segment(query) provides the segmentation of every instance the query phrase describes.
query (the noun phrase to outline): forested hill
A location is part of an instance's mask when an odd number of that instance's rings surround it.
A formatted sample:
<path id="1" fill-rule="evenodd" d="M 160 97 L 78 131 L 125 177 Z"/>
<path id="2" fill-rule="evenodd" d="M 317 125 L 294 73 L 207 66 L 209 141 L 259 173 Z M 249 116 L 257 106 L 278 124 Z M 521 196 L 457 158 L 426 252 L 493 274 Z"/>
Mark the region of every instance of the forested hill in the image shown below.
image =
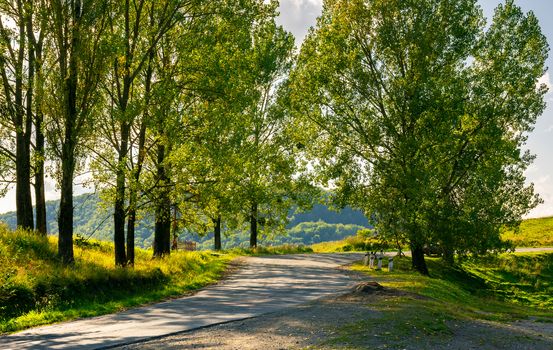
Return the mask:
<path id="1" fill-rule="evenodd" d="M 321 204 L 316 204 L 311 211 L 300 213 L 290 213 L 290 222 L 285 235 L 276 235 L 272 237 L 261 237 L 260 244 L 279 244 L 286 243 L 309 244 L 342 239 L 347 236 L 355 234 L 358 229 L 369 226 L 367 219 L 360 211 L 347 207 L 340 211 L 334 211 Z M 112 211 L 104 209 L 100 205 L 100 201 L 96 194 L 85 194 L 74 197 L 74 232 L 84 237 L 88 237 L 111 241 L 113 236 L 113 224 Z M 153 239 L 153 233 L 154 223 L 152 218 L 144 217 L 138 224 L 136 228 L 136 244 L 143 247 L 150 247 Z M 57 216 L 60 201 L 47 201 L 47 216 L 48 232 L 54 234 L 58 233 Z M 246 244 L 248 237 L 247 232 L 237 232 L 223 238 L 223 246 L 228 247 Z M 185 232 L 182 238 L 197 241 L 202 248 L 210 248 L 212 235 L 200 236 L 191 232 Z M 0 214 L 0 221 L 7 223 L 12 228 L 16 227 L 16 216 L 15 212 Z"/>

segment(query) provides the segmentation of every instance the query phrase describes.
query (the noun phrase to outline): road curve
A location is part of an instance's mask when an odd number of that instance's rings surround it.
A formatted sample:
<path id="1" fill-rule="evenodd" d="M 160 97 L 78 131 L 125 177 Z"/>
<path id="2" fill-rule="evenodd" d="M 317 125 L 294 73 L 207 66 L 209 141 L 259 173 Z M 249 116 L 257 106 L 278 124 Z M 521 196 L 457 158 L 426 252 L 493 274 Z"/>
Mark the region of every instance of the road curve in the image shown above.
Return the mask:
<path id="1" fill-rule="evenodd" d="M 362 254 L 303 254 L 299 255 L 256 257 L 247 257 L 245 266 L 223 282 L 206 288 L 194 295 L 130 310 L 124 312 L 36 328 L 6 336 L 0 338 L 0 349 L 101 349 L 140 341 L 206 326 L 255 316 L 312 300 L 347 289 L 355 283 L 344 271 L 336 268 L 362 258 Z"/>

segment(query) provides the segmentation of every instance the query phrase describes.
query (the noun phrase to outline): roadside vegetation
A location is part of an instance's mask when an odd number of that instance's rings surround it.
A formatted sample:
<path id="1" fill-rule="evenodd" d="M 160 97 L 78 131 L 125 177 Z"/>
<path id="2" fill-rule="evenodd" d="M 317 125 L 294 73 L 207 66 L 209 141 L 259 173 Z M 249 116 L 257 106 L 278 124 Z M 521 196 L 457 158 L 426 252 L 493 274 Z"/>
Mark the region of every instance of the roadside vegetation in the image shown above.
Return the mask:
<path id="1" fill-rule="evenodd" d="M 299 245 L 286 245 L 269 247 L 237 248 L 220 252 L 201 252 L 173 251 L 171 255 L 153 260 L 151 250 L 137 249 L 134 269 L 114 267 L 113 243 L 79 238 L 75 241 L 75 265 L 64 266 L 57 257 L 57 238 L 40 236 L 22 230 L 12 231 L 4 226 L 0 226 L 0 333 L 11 332 L 35 326 L 83 317 L 90 317 L 119 311 L 151 302 L 182 295 L 218 281 L 223 275 L 228 263 L 237 256 L 304 253 L 312 252 L 311 248 Z"/>
<path id="2" fill-rule="evenodd" d="M 459 310 L 462 314 L 471 315 L 471 312 L 496 314 L 493 318 L 509 317 L 522 317 L 532 315 L 540 315 L 542 310 L 553 310 L 553 253 L 507 253 L 498 255 L 485 257 L 470 258 L 453 267 L 443 263 L 440 258 L 428 258 L 429 264 L 430 276 L 425 276 L 415 273 L 410 266 L 410 257 L 395 257 L 394 262 L 394 271 L 388 272 L 386 267 L 381 271 L 371 270 L 367 267 L 359 263 L 352 266 L 353 270 L 367 273 L 385 287 L 393 288 L 414 293 L 438 302 L 443 303 L 444 310 Z"/>
<path id="3" fill-rule="evenodd" d="M 457 267 L 449 267 L 438 258 L 427 258 L 431 276 L 424 276 L 412 270 L 410 257 L 395 258 L 393 272 L 369 270 L 366 266 L 359 264 L 353 265 L 352 270 L 366 274 L 383 286 L 387 292 L 365 300 L 375 317 L 369 317 L 337 327 L 335 335 L 320 344 L 322 348 L 357 348 L 371 339 L 380 339 L 393 348 L 407 345 L 411 348 L 427 348 L 439 345 L 454 339 L 455 332 L 468 325 L 475 325 L 485 333 L 481 340 L 491 345 L 502 340 L 495 338 L 497 334 L 487 331 L 496 329 L 494 325 L 515 322 L 531 322 L 539 335 L 541 326 L 553 322 L 553 257 L 553 253 L 531 254 L 520 254 L 504 254 L 492 257 L 471 259 L 464 262 Z M 471 331 L 470 339 L 476 339 L 480 335 Z"/>
<path id="4" fill-rule="evenodd" d="M 12 232 L 1 226 L 0 231 L 0 333 L 15 331 L 29 327 L 82 317 L 87 317 L 110 313 L 146 303 L 180 295 L 215 282 L 221 277 L 233 254 L 222 254 L 214 255 L 208 252 L 188 252 L 180 251 L 159 259 L 152 259 L 150 250 L 137 249 L 134 269 L 114 268 L 113 244 L 105 242 L 77 240 L 75 246 L 75 264 L 71 266 L 64 266 L 57 257 L 56 245 L 58 240 L 53 237 L 42 237 L 22 231 Z"/>
<path id="5" fill-rule="evenodd" d="M 374 231 L 370 229 L 361 229 L 353 236 L 347 237 L 342 240 L 317 243 L 311 246 L 314 252 L 319 253 L 345 252 L 354 251 L 373 251 L 388 250 L 394 247 L 390 242 L 383 237 L 375 235 Z"/>

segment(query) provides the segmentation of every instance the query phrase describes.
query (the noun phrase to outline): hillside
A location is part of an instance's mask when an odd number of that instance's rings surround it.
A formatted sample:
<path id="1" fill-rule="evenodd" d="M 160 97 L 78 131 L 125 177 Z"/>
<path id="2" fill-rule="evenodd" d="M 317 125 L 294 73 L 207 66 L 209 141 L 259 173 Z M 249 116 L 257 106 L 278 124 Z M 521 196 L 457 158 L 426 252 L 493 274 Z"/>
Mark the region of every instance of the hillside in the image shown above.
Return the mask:
<path id="1" fill-rule="evenodd" d="M 358 229 L 369 226 L 368 221 L 361 211 L 347 207 L 339 211 L 333 211 L 325 205 L 317 204 L 309 211 L 303 213 L 291 211 L 289 215 L 290 221 L 285 235 L 276 235 L 272 237 L 260 237 L 259 241 L 260 245 L 273 245 L 291 243 L 308 245 L 320 242 L 338 240 L 355 234 Z M 106 241 L 112 241 L 113 224 L 111 210 L 103 208 L 97 195 L 93 194 L 85 194 L 74 197 L 74 232 L 79 235 Z M 152 245 L 154 224 L 153 218 L 145 216 L 139 221 L 136 230 L 136 245 L 145 249 Z M 57 218 L 59 200 L 47 201 L 47 218 L 48 232 L 55 235 L 58 231 Z M 247 232 L 233 232 L 233 235 L 223 235 L 223 248 L 246 245 L 249 239 Z M 184 231 L 180 238 L 184 240 L 192 240 L 198 242 L 200 249 L 209 249 L 212 245 L 212 234 L 201 236 L 192 232 Z M 5 222 L 10 228 L 15 229 L 16 225 L 16 217 L 15 212 L 0 214 L 0 221 Z"/>
<path id="2" fill-rule="evenodd" d="M 507 231 L 502 234 L 503 239 L 511 240 L 516 246 L 533 247 L 553 247 L 553 217 L 529 219 L 523 221 L 520 228 L 520 232 L 516 233 L 511 231 Z"/>

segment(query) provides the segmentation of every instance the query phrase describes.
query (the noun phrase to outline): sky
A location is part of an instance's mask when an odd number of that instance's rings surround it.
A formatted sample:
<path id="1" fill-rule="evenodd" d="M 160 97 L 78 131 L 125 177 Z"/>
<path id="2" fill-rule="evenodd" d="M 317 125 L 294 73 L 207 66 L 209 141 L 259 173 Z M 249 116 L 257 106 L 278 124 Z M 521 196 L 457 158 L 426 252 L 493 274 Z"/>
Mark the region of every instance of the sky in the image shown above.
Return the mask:
<path id="1" fill-rule="evenodd" d="M 548 151 L 553 149 L 553 75 L 548 72 L 542 77 L 541 82 L 546 83 L 551 90 L 546 97 L 548 106 L 543 115 L 538 119 L 533 132 L 529 134 L 527 148 L 538 157 L 526 173 L 528 181 L 534 183 L 535 189 L 545 202 L 530 212 L 529 217 L 553 216 L 553 156 Z M 321 14 L 322 0 L 280 0 L 280 14 L 277 20 L 285 29 L 293 33 L 299 46 L 311 26 L 315 25 L 316 19 Z M 547 38 L 549 43 L 553 46 L 553 20 L 547 20 L 553 16 L 553 0 L 519 0 L 515 2 L 525 11 L 533 11 L 539 20 L 544 34 Z M 15 194 L 12 189 L 4 198 L 0 198 L 0 213 L 15 210 Z M 491 18 L 495 7 L 504 1 L 494 0 L 478 0 L 486 17 Z M 54 183 L 51 179 L 46 179 L 46 200 L 59 199 L 59 193 L 56 189 Z M 75 188 L 76 194 L 91 191 L 78 185 Z M 553 51 L 547 62 L 547 67 L 553 67 Z"/>

